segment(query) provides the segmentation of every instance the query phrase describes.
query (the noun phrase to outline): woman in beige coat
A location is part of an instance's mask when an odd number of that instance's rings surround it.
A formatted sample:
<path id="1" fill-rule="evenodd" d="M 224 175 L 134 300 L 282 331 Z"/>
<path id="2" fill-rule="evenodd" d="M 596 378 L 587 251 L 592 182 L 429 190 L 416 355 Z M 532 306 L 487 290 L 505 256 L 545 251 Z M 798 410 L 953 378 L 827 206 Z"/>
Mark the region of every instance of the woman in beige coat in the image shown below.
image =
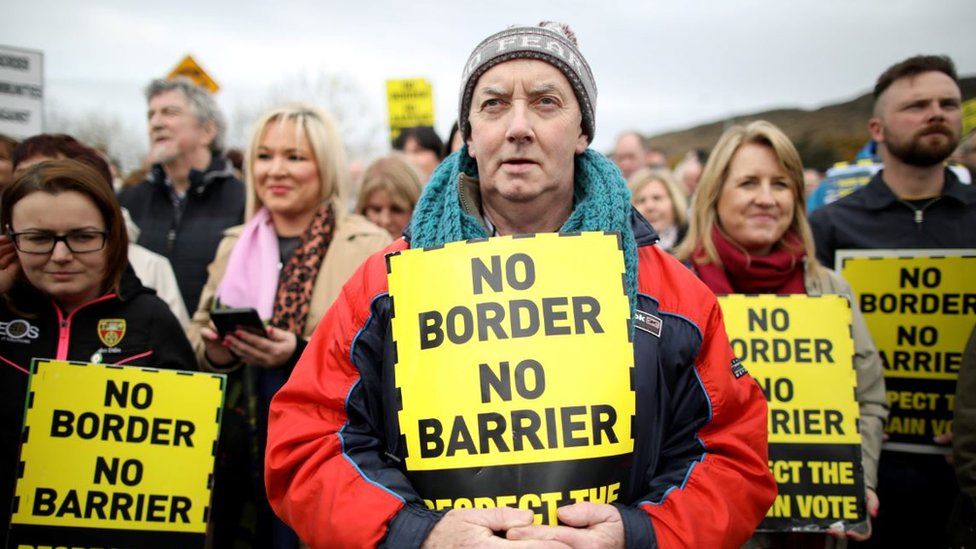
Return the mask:
<path id="1" fill-rule="evenodd" d="M 299 540 L 271 512 L 263 489 L 263 458 L 269 401 L 288 378 L 312 333 L 348 278 L 364 259 L 390 242 L 388 233 L 359 216 L 344 214 L 340 194 L 347 172 L 341 141 L 329 114 L 311 106 L 297 105 L 272 110 L 259 120 L 245 159 L 247 193 L 246 224 L 227 230 L 209 270 L 209 277 L 187 333 L 203 369 L 231 373 L 229 378 L 214 498 L 215 544 L 230 544 L 244 535 L 254 546 L 295 548 Z M 211 321 L 211 311 L 222 307 L 255 309 L 267 325 L 265 335 L 239 330 L 219 337 Z M 242 530 L 240 517 L 246 503 L 254 504 L 258 519 Z"/>

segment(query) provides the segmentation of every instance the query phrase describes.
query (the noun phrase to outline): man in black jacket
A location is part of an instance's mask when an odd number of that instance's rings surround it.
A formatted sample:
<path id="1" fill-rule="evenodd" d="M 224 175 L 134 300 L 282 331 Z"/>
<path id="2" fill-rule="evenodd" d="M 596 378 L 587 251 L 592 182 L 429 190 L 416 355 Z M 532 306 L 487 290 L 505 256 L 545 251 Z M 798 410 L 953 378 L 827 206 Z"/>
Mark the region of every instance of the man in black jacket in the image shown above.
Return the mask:
<path id="1" fill-rule="evenodd" d="M 961 136 L 961 94 L 954 66 L 947 56 L 915 56 L 892 66 L 879 77 L 874 92 L 874 115 L 869 122 L 871 137 L 877 143 L 884 167 L 866 186 L 846 197 L 814 212 L 811 220 L 819 261 L 833 267 L 835 252 L 842 249 L 865 249 L 976 248 L 976 189 L 962 184 L 943 163 L 956 148 Z M 948 545 L 946 521 L 957 490 L 952 468 L 941 455 L 917 454 L 884 450 L 880 462 L 878 491 L 880 510 L 870 545 L 879 547 L 906 546 L 944 547 Z M 951 434 L 937 436 L 936 443 L 950 444 Z"/>
<path id="2" fill-rule="evenodd" d="M 976 189 L 960 183 L 954 173 L 943 165 L 959 143 L 961 132 L 961 94 L 953 64 L 948 57 L 918 55 L 889 68 L 879 79 L 875 89 L 874 115 L 869 122 L 869 130 L 878 147 L 884 167 L 865 187 L 838 201 L 815 211 L 811 217 L 818 258 L 824 265 L 833 266 L 835 251 L 841 249 L 967 248 L 976 246 Z"/>
<path id="3" fill-rule="evenodd" d="M 119 199 L 141 231 L 138 243 L 147 248 L 168 258 L 173 266 L 187 310 L 192 314 L 196 309 L 200 293 L 207 279 L 207 266 L 212 261 L 225 229 L 242 223 L 245 197 L 243 184 L 234 176 L 231 164 L 221 156 L 225 124 L 215 102 L 208 92 L 184 79 L 154 80 L 147 89 L 151 171 L 145 181 L 120 193 Z"/>

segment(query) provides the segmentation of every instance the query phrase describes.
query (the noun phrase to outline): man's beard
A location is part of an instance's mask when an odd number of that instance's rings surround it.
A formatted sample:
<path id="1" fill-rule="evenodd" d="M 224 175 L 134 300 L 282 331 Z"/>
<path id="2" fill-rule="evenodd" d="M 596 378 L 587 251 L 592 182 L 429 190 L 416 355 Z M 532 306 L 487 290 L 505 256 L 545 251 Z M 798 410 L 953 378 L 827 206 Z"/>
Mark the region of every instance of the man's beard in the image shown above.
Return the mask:
<path id="1" fill-rule="evenodd" d="M 938 125 L 928 127 L 918 132 L 905 142 L 898 142 L 889 139 L 885 141 L 885 146 L 889 153 L 906 164 L 918 167 L 931 167 L 941 163 L 953 153 L 959 142 L 959 134 L 946 125 Z M 943 135 L 948 138 L 943 142 L 935 142 L 931 144 L 925 144 L 924 138 L 934 133 Z"/>
<path id="2" fill-rule="evenodd" d="M 150 161 L 154 164 L 168 164 L 180 156 L 180 153 L 175 143 L 169 142 L 150 146 L 149 157 Z"/>

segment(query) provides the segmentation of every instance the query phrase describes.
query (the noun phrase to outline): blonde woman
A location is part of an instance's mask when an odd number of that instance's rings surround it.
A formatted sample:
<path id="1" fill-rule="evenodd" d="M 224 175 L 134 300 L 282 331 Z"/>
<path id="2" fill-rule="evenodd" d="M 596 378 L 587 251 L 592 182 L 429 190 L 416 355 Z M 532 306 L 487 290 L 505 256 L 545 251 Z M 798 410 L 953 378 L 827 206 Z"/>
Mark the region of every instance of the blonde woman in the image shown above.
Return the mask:
<path id="1" fill-rule="evenodd" d="M 357 215 L 343 215 L 341 192 L 347 172 L 342 142 L 328 113 L 308 105 L 294 105 L 273 110 L 259 119 L 246 155 L 246 224 L 228 229 L 209 268 L 209 276 L 188 333 L 202 368 L 233 373 L 228 387 L 241 387 L 240 392 L 229 389 L 224 425 L 249 425 L 248 436 L 222 438 L 221 462 L 232 463 L 247 456 L 237 470 L 249 472 L 246 479 L 236 478 L 229 472 L 215 487 L 215 536 L 222 544 L 235 531 L 243 503 L 250 502 L 257 506 L 258 518 L 252 543 L 264 547 L 294 547 L 298 540 L 270 511 L 261 481 L 268 408 L 272 397 L 287 380 L 314 329 L 337 296 L 343 284 L 364 259 L 390 242 L 389 234 Z M 267 324 L 265 337 L 241 330 L 220 339 L 211 321 L 211 310 L 217 307 L 254 308 Z M 233 440 L 244 442 L 233 448 Z M 248 491 L 248 479 L 255 479 Z"/>
<path id="2" fill-rule="evenodd" d="M 659 246 L 669 252 L 682 241 L 687 230 L 687 202 L 683 194 L 678 188 L 674 179 L 666 170 L 645 168 L 633 173 L 628 182 L 631 193 L 631 203 L 653 227 L 660 237 Z"/>
<path id="3" fill-rule="evenodd" d="M 400 238 L 410 221 L 411 216 L 422 190 L 422 185 L 417 173 L 405 160 L 401 155 L 393 155 L 377 159 L 365 170 L 355 209 L 356 213 L 364 216 L 372 222 L 386 230 L 395 239 Z"/>
<path id="4" fill-rule="evenodd" d="M 677 257 L 689 263 L 705 284 L 717 294 L 745 293 L 806 294 L 810 295 L 841 294 L 851 299 L 853 317 L 852 330 L 855 344 L 856 396 L 860 410 L 859 427 L 862 438 L 862 456 L 868 513 L 875 517 L 879 503 L 875 492 L 884 421 L 887 413 L 882 367 L 879 356 L 847 283 L 817 261 L 811 231 L 808 225 L 803 188 L 803 167 L 797 150 L 781 130 L 766 121 L 757 121 L 744 126 L 733 126 L 721 136 L 705 165 L 694 204 L 687 238 L 676 252 Z M 869 529 L 866 535 L 848 531 L 848 537 L 861 540 L 870 536 Z"/>

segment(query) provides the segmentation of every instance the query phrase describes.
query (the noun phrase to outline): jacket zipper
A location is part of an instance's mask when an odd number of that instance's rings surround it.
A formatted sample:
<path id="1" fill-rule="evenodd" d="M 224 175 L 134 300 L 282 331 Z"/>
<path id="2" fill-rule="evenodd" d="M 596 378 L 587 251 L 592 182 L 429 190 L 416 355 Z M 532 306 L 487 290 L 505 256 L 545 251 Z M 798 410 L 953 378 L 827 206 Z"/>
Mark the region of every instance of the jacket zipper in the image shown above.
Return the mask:
<path id="1" fill-rule="evenodd" d="M 481 214 L 468 200 L 464 188 L 464 174 L 458 177 L 457 188 L 462 209 L 473 216 L 477 216 Z"/>
<path id="2" fill-rule="evenodd" d="M 112 294 L 107 294 L 98 298 L 83 304 L 76 308 L 65 317 L 57 303 L 52 300 L 52 304 L 56 311 L 58 317 L 59 331 L 58 343 L 55 360 L 67 360 L 69 348 L 71 324 L 74 316 L 77 312 L 85 307 L 114 298 L 116 294 Z"/>

